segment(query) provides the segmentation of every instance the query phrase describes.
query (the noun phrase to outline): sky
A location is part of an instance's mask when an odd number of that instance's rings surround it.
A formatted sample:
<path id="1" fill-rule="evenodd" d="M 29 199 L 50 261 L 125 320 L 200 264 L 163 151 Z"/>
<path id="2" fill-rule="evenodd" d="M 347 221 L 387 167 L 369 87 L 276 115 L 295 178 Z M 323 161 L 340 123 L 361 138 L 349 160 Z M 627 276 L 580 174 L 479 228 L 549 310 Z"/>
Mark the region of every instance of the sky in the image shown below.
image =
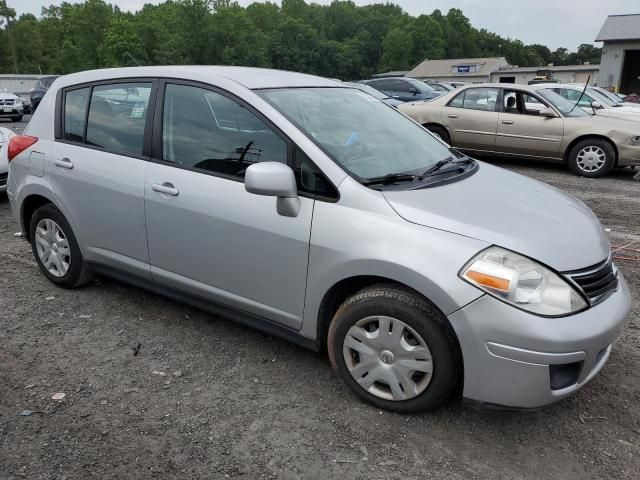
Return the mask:
<path id="1" fill-rule="evenodd" d="M 475 28 L 485 28 L 504 37 L 521 40 L 526 44 L 536 43 L 545 45 L 554 50 L 560 46 L 574 51 L 579 44 L 593 42 L 607 15 L 617 14 L 640 13 L 640 5 L 637 0 L 575 0 L 571 1 L 553 0 L 462 0 L 390 0 L 412 15 L 429 14 L 435 9 L 440 9 L 444 14 L 451 8 L 460 8 Z M 61 3 L 61 0 L 7 0 L 7 4 L 19 14 L 28 12 L 39 16 L 42 7 Z M 118 6 L 123 10 L 136 11 L 146 3 L 161 3 L 162 0 L 106 0 L 107 2 Z M 359 5 L 374 3 L 382 3 L 387 0 L 353 0 Z M 313 3 L 329 4 L 332 0 L 314 0 Z M 254 2 L 251 0 L 239 0 L 240 5 L 246 5 Z M 80 0 L 66 0 L 73 2 Z"/>

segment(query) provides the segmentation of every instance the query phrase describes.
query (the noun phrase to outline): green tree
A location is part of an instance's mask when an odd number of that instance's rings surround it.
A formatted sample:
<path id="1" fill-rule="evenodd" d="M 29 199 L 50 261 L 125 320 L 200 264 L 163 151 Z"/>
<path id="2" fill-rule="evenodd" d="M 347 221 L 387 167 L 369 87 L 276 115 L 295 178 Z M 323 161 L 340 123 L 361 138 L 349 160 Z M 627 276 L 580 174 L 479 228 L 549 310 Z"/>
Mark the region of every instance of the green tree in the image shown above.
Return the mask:
<path id="1" fill-rule="evenodd" d="M 40 16 L 24 15 L 19 17 L 0 0 L 0 72 L 15 72 L 14 57 L 21 72 L 66 73 L 85 69 L 142 64 L 226 64 L 276 67 L 347 79 L 363 78 L 382 70 L 409 69 L 425 59 L 497 56 L 505 56 L 510 63 L 522 66 L 598 62 L 602 52 L 591 44 L 582 44 L 574 53 L 562 48 L 552 51 L 540 44 L 526 45 L 516 39 L 504 38 L 485 29 L 475 29 L 460 9 L 451 9 L 445 14 L 435 9 L 430 15 L 410 16 L 394 3 L 382 3 L 360 6 L 351 0 L 336 0 L 327 5 L 296 0 L 282 0 L 282 6 L 273 1 L 251 3 L 246 9 L 233 0 L 164 0 L 157 4 L 145 4 L 139 12 L 127 14 L 103 0 L 82 0 L 77 3 L 64 2 L 43 8 Z M 14 40 L 15 57 L 12 53 L 10 38 Z"/>

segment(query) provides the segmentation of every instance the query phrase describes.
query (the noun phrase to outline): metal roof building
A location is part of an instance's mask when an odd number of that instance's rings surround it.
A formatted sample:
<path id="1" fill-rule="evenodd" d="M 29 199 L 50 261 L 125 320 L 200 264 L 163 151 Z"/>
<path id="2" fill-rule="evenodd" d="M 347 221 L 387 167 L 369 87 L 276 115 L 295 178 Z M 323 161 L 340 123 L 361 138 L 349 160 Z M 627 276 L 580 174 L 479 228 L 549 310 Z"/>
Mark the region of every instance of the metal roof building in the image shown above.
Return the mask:
<path id="1" fill-rule="evenodd" d="M 573 65 L 559 66 L 551 65 L 544 67 L 507 67 L 496 71 L 491 74 L 491 82 L 513 83 L 526 84 L 537 76 L 537 72 L 541 70 L 549 71 L 553 74 L 553 78 L 563 83 L 586 83 L 588 79 L 590 84 L 595 84 L 600 66 L 596 64 L 585 64 L 581 65 Z"/>
<path id="2" fill-rule="evenodd" d="M 46 76 L 47 75 L 17 74 L 0 74 L 0 91 L 5 89 L 17 95 L 25 98 L 29 98 L 29 92 L 37 80 Z"/>
<path id="3" fill-rule="evenodd" d="M 406 76 L 424 80 L 433 80 L 445 82 L 457 82 L 461 81 L 469 83 L 482 83 L 489 82 L 492 73 L 502 68 L 510 66 L 505 57 L 489 57 L 487 58 L 453 59 L 431 60 L 427 59 L 419 64 L 406 74 Z"/>
<path id="4" fill-rule="evenodd" d="M 608 16 L 594 41 L 603 42 L 600 72 L 598 76 L 598 85 L 612 88 L 623 93 L 640 93 L 640 14 L 632 14 L 628 15 L 612 15 Z"/>

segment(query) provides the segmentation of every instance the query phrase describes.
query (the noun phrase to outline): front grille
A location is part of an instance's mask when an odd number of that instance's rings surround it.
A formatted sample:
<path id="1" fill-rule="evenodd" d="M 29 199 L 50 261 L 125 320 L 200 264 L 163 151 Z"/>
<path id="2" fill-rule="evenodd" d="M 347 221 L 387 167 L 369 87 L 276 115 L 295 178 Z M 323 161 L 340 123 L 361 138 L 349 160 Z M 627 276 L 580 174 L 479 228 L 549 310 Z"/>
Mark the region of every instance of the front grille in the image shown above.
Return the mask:
<path id="1" fill-rule="evenodd" d="M 6 186 L 7 184 L 8 173 L 0 173 L 0 187 Z"/>
<path id="2" fill-rule="evenodd" d="M 14 105 L 14 99 L 0 99 L 0 105 Z"/>
<path id="3" fill-rule="evenodd" d="M 601 263 L 586 269 L 570 272 L 566 274 L 582 291 L 589 300 L 591 305 L 593 306 L 607 298 L 609 294 L 616 290 L 618 286 L 618 278 L 617 269 L 610 258 Z"/>

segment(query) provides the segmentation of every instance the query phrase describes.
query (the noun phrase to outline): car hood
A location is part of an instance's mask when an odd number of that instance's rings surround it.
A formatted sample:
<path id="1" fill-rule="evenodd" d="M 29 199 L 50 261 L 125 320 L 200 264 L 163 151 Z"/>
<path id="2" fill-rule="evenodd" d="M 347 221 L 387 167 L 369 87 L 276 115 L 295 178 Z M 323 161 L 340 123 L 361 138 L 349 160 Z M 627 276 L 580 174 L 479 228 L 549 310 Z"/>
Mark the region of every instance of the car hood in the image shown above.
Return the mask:
<path id="1" fill-rule="evenodd" d="M 13 99 L 13 100 L 21 98 L 16 95 L 11 93 L 4 92 L 0 92 L 0 99 Z"/>
<path id="2" fill-rule="evenodd" d="M 615 107 L 617 108 L 612 108 L 600 110 L 597 111 L 596 116 L 603 116 L 609 118 L 615 118 L 623 120 L 627 120 L 636 122 L 640 121 L 640 109 L 629 109 L 625 107 Z M 584 110 L 588 113 L 592 113 L 588 110 Z"/>
<path id="3" fill-rule="evenodd" d="M 591 266 L 605 259 L 610 253 L 610 243 L 599 221 L 588 207 L 573 197 L 545 184 L 491 165 L 480 162 L 480 167 L 475 174 L 461 181 L 432 188 L 403 191 L 383 191 L 384 195 L 390 205 L 401 217 L 410 222 L 474 238 L 507 248 L 535 259 L 559 271 L 569 271 Z"/>

